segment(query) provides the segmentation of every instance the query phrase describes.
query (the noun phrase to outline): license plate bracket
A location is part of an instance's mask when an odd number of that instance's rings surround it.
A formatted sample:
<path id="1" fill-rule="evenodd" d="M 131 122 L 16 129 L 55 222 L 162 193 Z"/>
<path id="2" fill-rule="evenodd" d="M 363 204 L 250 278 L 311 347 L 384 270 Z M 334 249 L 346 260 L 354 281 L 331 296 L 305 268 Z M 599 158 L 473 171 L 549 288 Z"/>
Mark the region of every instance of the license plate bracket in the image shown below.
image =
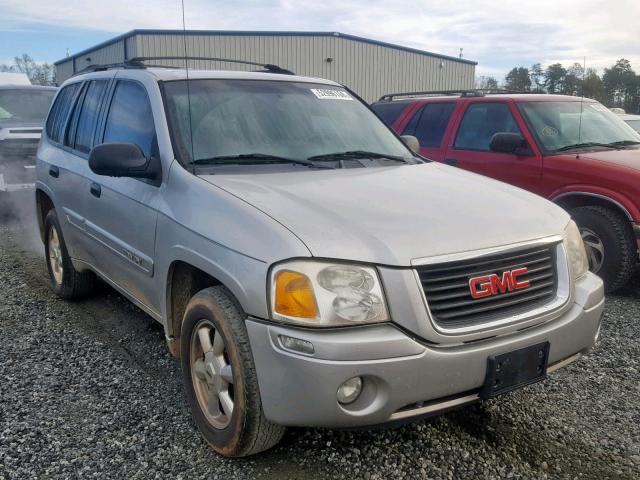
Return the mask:
<path id="1" fill-rule="evenodd" d="M 484 385 L 480 393 L 480 398 L 488 399 L 540 381 L 546 377 L 550 343 L 544 342 L 499 355 L 489 356 L 487 360 L 487 370 Z"/>

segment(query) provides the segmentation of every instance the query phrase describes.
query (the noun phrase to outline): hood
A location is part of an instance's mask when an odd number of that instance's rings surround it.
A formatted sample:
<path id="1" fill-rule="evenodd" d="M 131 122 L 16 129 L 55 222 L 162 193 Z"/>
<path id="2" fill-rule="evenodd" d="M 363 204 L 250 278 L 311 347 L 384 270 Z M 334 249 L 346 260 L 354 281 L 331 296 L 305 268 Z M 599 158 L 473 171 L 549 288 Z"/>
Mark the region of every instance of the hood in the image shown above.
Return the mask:
<path id="1" fill-rule="evenodd" d="M 409 266 L 412 259 L 505 245 L 562 233 L 569 219 L 564 211 L 542 198 L 503 183 L 436 163 L 390 167 L 341 169 L 243 175 L 207 175 L 202 178 L 251 204 L 285 226 L 305 243 L 314 256 L 397 266 Z"/>
<path id="2" fill-rule="evenodd" d="M 580 154 L 580 158 L 616 165 L 620 167 L 636 170 L 640 170 L 640 148 L 636 147 L 627 147 L 626 149 L 616 150 L 595 151 Z"/>

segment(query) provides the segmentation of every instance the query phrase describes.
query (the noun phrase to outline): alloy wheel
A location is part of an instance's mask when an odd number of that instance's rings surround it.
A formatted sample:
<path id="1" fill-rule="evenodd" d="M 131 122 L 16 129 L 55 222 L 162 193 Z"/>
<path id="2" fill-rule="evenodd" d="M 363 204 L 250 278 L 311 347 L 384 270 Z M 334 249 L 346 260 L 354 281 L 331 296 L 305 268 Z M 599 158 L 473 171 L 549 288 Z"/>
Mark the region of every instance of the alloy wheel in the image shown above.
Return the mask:
<path id="1" fill-rule="evenodd" d="M 196 325 L 192 333 L 190 355 L 191 376 L 194 389 L 200 408 L 211 425 L 218 429 L 223 429 L 230 423 L 234 407 L 233 369 L 230 363 L 223 338 L 210 320 L 202 319 Z"/>
<path id="2" fill-rule="evenodd" d="M 56 228 L 53 227 L 49 229 L 48 241 L 49 263 L 54 280 L 58 285 L 62 284 L 63 274 L 64 271 L 63 266 L 63 262 L 61 246 L 58 234 Z"/>
<path id="3" fill-rule="evenodd" d="M 597 274 L 601 269 L 604 263 L 605 253 L 604 245 L 600 237 L 596 233 L 589 229 L 585 228 L 581 228 L 580 231 L 586 250 L 590 271 Z"/>

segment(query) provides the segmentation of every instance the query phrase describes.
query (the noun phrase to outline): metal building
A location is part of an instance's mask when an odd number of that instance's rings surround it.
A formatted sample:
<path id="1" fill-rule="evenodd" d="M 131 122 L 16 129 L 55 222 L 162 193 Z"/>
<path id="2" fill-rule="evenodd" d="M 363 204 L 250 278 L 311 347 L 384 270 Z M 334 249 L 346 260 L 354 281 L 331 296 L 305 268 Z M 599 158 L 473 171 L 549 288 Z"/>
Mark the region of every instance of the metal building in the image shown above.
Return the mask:
<path id="1" fill-rule="evenodd" d="M 423 90 L 444 90 L 473 88 L 476 62 L 335 32 L 208 31 L 152 30 L 134 30 L 56 62 L 56 78 L 59 84 L 90 65 L 119 63 L 136 57 L 184 56 L 186 50 L 189 57 L 211 57 L 239 59 L 275 64 L 301 75 L 327 78 L 346 85 L 368 101 L 376 100 L 384 93 Z M 227 62 L 194 61 L 189 62 L 189 68 L 243 70 L 255 68 Z M 153 61 L 157 64 L 184 66 L 183 61 Z"/>

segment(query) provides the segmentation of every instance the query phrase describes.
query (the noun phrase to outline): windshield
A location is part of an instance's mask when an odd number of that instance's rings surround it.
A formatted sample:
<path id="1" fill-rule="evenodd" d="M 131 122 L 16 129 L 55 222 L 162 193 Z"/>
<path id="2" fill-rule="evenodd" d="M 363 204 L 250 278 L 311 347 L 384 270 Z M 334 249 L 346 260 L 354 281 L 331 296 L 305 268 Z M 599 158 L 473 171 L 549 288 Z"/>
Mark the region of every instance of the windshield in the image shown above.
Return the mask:
<path id="1" fill-rule="evenodd" d="M 189 84 L 190 106 L 187 97 L 187 85 L 185 81 L 172 81 L 165 84 L 168 115 L 175 145 L 184 164 L 194 161 L 201 163 L 207 159 L 229 157 L 250 156 L 253 161 L 268 160 L 267 156 L 301 160 L 342 152 L 364 151 L 397 157 L 412 158 L 411 153 L 368 108 L 341 87 L 299 82 L 251 80 L 190 80 Z"/>
<path id="2" fill-rule="evenodd" d="M 0 91 L 0 120 L 21 120 L 43 122 L 56 92 L 52 90 L 9 89 L 4 89 Z"/>
<path id="3" fill-rule="evenodd" d="M 640 135 L 617 116 L 601 104 L 592 102 L 583 102 L 582 107 L 582 120 L 580 120 L 581 114 L 581 102 L 569 101 L 553 101 L 551 102 L 531 102 L 521 103 L 519 107 L 541 146 L 548 152 L 562 151 L 574 145 L 585 144 L 610 144 L 630 142 L 640 142 Z"/>

